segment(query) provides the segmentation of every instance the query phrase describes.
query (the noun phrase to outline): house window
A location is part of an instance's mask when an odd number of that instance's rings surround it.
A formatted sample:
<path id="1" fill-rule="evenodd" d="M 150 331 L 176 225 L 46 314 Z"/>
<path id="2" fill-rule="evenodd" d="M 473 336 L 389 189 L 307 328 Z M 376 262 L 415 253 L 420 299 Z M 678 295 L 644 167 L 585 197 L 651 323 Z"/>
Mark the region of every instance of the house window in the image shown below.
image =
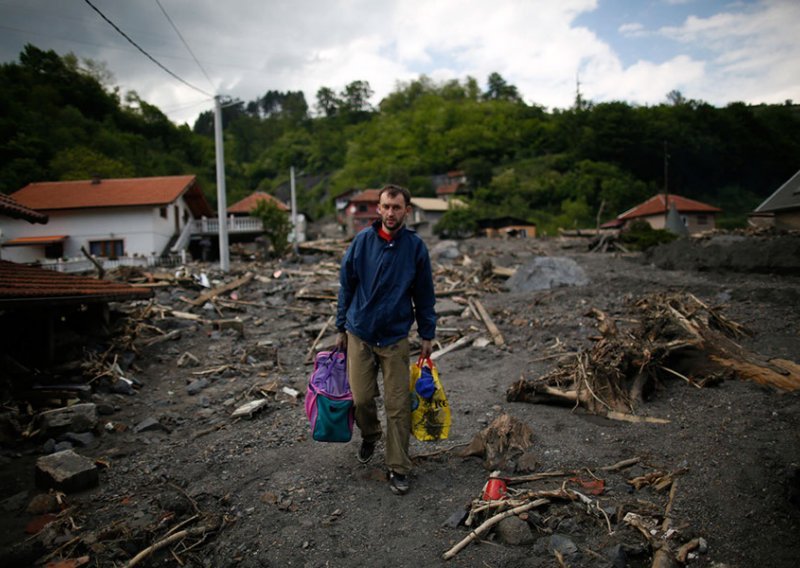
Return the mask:
<path id="1" fill-rule="evenodd" d="M 698 226 L 699 225 L 707 225 L 708 223 L 708 216 L 706 215 L 698 215 L 696 218 Z"/>
<path id="2" fill-rule="evenodd" d="M 160 207 L 159 212 L 161 217 L 165 219 L 167 218 L 168 212 L 167 208 L 165 205 L 164 207 Z"/>
<path id="3" fill-rule="evenodd" d="M 45 245 L 44 250 L 45 254 L 45 258 L 50 259 L 57 259 L 63 257 L 63 243 L 59 242 Z"/>
<path id="4" fill-rule="evenodd" d="M 358 204 L 358 211 L 361 212 L 367 212 L 368 210 L 368 206 L 364 204 L 360 204 L 359 206 Z"/>
<path id="5" fill-rule="evenodd" d="M 90 241 L 90 253 L 95 256 L 115 259 L 124 255 L 123 241 L 119 238 L 114 240 Z"/>

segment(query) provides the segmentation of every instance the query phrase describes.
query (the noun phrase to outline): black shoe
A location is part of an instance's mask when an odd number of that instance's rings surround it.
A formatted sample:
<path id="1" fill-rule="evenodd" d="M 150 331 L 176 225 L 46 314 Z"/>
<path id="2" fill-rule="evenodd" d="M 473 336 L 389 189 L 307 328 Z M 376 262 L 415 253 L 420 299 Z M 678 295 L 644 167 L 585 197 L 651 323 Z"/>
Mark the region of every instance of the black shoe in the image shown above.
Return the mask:
<path id="1" fill-rule="evenodd" d="M 409 489 L 409 485 L 408 476 L 394 472 L 390 470 L 389 473 L 389 480 L 390 488 L 394 494 L 399 495 L 403 495 L 407 493 Z"/>
<path id="2" fill-rule="evenodd" d="M 364 441 L 363 440 L 357 455 L 357 458 L 360 463 L 365 464 L 369 462 L 373 455 L 375 450 L 375 442 Z"/>

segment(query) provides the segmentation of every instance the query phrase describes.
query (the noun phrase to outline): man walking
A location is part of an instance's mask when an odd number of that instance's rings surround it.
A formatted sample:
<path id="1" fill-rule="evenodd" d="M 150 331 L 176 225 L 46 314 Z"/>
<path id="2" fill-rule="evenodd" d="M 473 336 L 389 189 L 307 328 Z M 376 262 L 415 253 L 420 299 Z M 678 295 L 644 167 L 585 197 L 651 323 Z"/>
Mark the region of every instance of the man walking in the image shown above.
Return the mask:
<path id="1" fill-rule="evenodd" d="M 425 244 L 417 234 L 404 226 L 406 216 L 411 212 L 411 197 L 408 189 L 395 185 L 387 185 L 380 190 L 378 211 L 380 219 L 359 233 L 353 240 L 342 261 L 336 325 L 339 332 L 337 347 L 347 350 L 348 375 L 354 399 L 356 423 L 363 437 L 357 460 L 366 464 L 373 455 L 376 443 L 383 436 L 375 398 L 380 395 L 377 379 L 379 369 L 383 377 L 383 391 L 386 420 L 385 460 L 391 490 L 398 495 L 406 494 L 409 487 L 408 476 L 412 467 L 408 452 L 411 421 L 409 390 L 409 331 L 415 319 L 421 340 L 421 355 L 426 358 L 431 354 L 436 324 L 434 289 L 429 255 Z"/>

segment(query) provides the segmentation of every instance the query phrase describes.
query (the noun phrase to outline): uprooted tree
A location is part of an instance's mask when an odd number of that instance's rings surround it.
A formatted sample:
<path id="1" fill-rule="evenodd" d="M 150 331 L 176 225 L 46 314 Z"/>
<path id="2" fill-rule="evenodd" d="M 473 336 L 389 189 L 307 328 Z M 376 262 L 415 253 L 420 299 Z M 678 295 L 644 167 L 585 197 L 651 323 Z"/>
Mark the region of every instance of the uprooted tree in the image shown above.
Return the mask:
<path id="1" fill-rule="evenodd" d="M 706 386 L 728 378 L 745 379 L 786 391 L 800 389 L 800 365 L 784 359 L 767 360 L 743 348 L 735 341 L 749 333 L 743 326 L 725 317 L 721 309 L 709 306 L 691 294 L 655 294 L 642 299 L 634 305 L 640 313 L 637 326 L 622 331 L 607 314 L 594 308 L 589 314 L 597 319 L 600 337 L 590 350 L 579 352 L 575 358 L 538 379 L 520 379 L 507 390 L 507 401 L 578 405 L 593 413 L 614 416 L 630 416 L 661 381 L 669 377 L 678 377 L 697 387 Z"/>

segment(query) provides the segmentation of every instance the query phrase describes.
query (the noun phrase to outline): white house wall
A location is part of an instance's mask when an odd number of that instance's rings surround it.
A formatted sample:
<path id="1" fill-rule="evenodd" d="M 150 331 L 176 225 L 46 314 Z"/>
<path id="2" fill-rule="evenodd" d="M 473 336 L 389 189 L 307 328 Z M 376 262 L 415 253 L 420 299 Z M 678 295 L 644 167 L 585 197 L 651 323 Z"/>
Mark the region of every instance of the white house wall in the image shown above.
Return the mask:
<path id="1" fill-rule="evenodd" d="M 181 197 L 176 203 L 166 206 L 166 218 L 161 218 L 159 206 L 103 208 L 49 212 L 49 222 L 43 225 L 14 219 L 0 218 L 0 227 L 3 231 L 3 242 L 16 238 L 26 237 L 68 235 L 64 245 L 64 256 L 68 258 L 82 257 L 81 246 L 89 250 L 90 241 L 122 240 L 125 256 L 160 254 L 176 232 L 175 213 L 178 205 L 178 232 L 185 225 L 183 218 L 185 212 L 192 218 L 184 201 Z M 2 259 L 18 262 L 32 262 L 44 258 L 44 246 L 17 246 L 2 248 Z"/>

